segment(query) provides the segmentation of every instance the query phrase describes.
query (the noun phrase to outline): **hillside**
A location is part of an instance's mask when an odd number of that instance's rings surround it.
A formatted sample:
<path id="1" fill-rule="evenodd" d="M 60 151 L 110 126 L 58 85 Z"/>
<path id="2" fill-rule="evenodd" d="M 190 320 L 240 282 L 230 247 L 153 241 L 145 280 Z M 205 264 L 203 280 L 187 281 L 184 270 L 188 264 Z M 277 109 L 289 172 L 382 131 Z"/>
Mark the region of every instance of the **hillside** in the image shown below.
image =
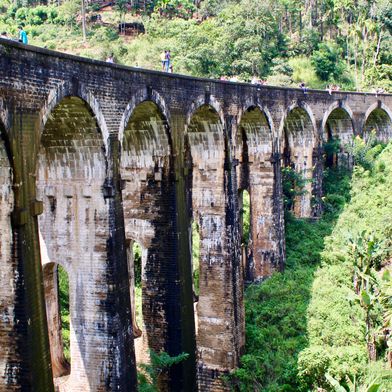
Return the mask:
<path id="1" fill-rule="evenodd" d="M 392 6 L 389 0 L 364 1 L 360 0 L 311 0 L 219 1 L 213 0 L 195 1 L 183 0 L 137 1 L 127 2 L 122 0 L 109 7 L 101 8 L 102 2 L 89 2 L 87 8 L 87 36 L 84 42 L 82 37 L 80 1 L 67 0 L 56 5 L 38 5 L 30 0 L 18 3 L 7 0 L 0 0 L 0 30 L 8 32 L 12 37 L 17 37 L 17 26 L 23 24 L 29 36 L 31 44 L 103 60 L 112 52 L 118 63 L 161 70 L 160 53 L 165 49 L 171 50 L 174 68 L 174 72 L 214 78 L 236 76 L 241 80 L 248 81 L 254 76 L 274 85 L 296 86 L 303 81 L 310 87 L 323 89 L 329 84 L 336 84 L 345 89 L 373 90 L 377 88 L 392 92 Z M 119 21 L 124 22 L 137 22 L 146 32 L 131 37 L 119 35 Z"/>
<path id="2" fill-rule="evenodd" d="M 278 273 L 261 285 L 250 286 L 246 292 L 247 353 L 242 358 L 242 368 L 236 371 L 231 381 L 242 391 L 254 390 L 268 392 L 297 391 L 383 391 L 392 391 L 391 351 L 392 305 L 391 255 L 392 235 L 392 197 L 390 191 L 392 184 L 392 143 L 382 151 L 383 146 L 379 145 L 372 147 L 356 139 L 357 164 L 351 177 L 350 173 L 341 169 L 328 170 L 324 184 L 326 195 L 324 199 L 326 212 L 322 218 L 316 222 L 286 217 L 287 267 L 285 273 Z M 376 356 L 370 359 L 369 347 L 373 345 Z M 356 386 L 350 386 L 349 378 L 354 381 Z"/>

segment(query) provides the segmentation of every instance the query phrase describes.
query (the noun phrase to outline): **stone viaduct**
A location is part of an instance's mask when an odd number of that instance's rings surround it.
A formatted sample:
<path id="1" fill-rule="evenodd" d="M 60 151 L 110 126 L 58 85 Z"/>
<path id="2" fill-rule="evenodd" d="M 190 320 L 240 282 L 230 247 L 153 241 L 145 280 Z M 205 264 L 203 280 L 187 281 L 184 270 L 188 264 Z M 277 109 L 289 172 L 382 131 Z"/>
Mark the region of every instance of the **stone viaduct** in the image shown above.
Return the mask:
<path id="1" fill-rule="evenodd" d="M 220 377 L 237 366 L 245 344 L 243 296 L 244 281 L 258 281 L 283 268 L 285 255 L 281 165 L 289 165 L 313 181 L 306 183 L 308 192 L 294 200 L 294 213 L 302 218 L 319 215 L 322 192 L 323 142 L 339 138 L 343 147 L 355 135 L 366 135 L 374 129 L 378 138 L 387 141 L 392 137 L 392 96 L 358 93 L 311 91 L 208 80 L 124 67 L 0 40 L 0 391 L 64 391 L 71 392 L 136 391 L 136 362 L 148 360 L 148 348 L 174 355 L 187 351 L 189 358 L 160 377 L 161 389 L 173 391 L 227 391 Z M 69 276 L 70 316 L 70 367 L 64 357 L 59 310 L 57 269 L 60 264 Z M 135 241 L 142 247 L 142 322 L 135 322 L 134 268 L 132 246 Z M 197 222 L 200 236 L 200 268 L 198 305 L 194 307 L 191 246 L 191 222 Z M 251 217 L 249 250 L 241 251 L 241 204 L 243 190 L 249 191 Z M 342 161 L 349 155 L 342 146 L 336 158 Z"/>

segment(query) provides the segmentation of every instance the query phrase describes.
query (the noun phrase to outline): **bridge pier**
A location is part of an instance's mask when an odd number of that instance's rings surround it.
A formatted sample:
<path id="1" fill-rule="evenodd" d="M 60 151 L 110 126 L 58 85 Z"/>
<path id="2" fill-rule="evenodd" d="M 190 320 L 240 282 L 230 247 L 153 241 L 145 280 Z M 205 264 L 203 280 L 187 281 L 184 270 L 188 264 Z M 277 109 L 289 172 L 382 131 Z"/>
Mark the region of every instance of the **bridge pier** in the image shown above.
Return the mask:
<path id="1" fill-rule="evenodd" d="M 42 236 L 41 251 L 44 272 L 54 265 L 60 265 L 67 271 L 69 278 L 70 322 L 70 373 L 66 379 L 56 379 L 56 388 L 61 392 L 90 392 L 121 390 L 135 390 L 136 374 L 130 323 L 130 302 L 125 254 L 122 210 L 117 178 L 118 142 L 109 138 L 105 147 L 99 127 L 85 101 L 76 97 L 65 97 L 52 111 L 42 131 L 37 167 L 37 187 L 39 198 L 43 200 L 44 212 L 39 219 L 39 228 Z M 61 325 L 56 320 L 59 310 L 53 304 L 57 297 L 56 287 L 47 284 L 47 308 L 50 327 L 58 330 L 50 331 L 52 359 L 55 375 L 63 375 L 66 370 L 57 367 L 63 360 L 62 356 Z"/>
<path id="2" fill-rule="evenodd" d="M 273 137 L 271 127 L 265 113 L 257 107 L 252 106 L 243 113 L 237 132 L 237 141 L 236 156 L 240 163 L 238 172 L 239 184 L 239 189 L 246 189 L 250 196 L 250 232 L 249 241 L 246 251 L 246 262 L 245 279 L 249 282 L 259 281 L 264 279 L 282 268 L 282 261 L 279 255 L 277 236 L 277 231 L 279 227 L 274 220 L 274 189 L 276 185 L 274 173 L 274 163 L 272 158 L 273 144 Z"/>
<path id="3" fill-rule="evenodd" d="M 237 193 L 237 185 L 232 155 L 232 135 L 233 117 L 225 118 L 225 129 L 218 113 L 210 106 L 205 104 L 196 109 L 191 118 L 187 130 L 187 134 L 192 164 L 192 203 L 193 219 L 197 221 L 199 227 L 200 241 L 199 292 L 197 307 L 197 321 L 198 387 L 200 391 L 224 391 L 229 390 L 220 377 L 238 366 L 240 353 L 244 344 L 243 329 L 244 324 L 242 302 L 242 272 L 240 258 Z"/>
<path id="4" fill-rule="evenodd" d="M 0 218 L 1 222 L 0 239 L 1 243 L 0 250 L 0 340 L 1 344 L 0 357 L 0 391 L 18 391 L 22 390 L 52 392 L 54 387 L 51 370 L 41 266 L 40 261 L 37 216 L 41 211 L 41 205 L 36 200 L 34 168 L 35 162 L 35 127 L 38 119 L 35 113 L 16 108 L 10 114 L 9 129 L 5 132 L 5 128 L 0 124 L 1 131 L 0 146 Z"/>

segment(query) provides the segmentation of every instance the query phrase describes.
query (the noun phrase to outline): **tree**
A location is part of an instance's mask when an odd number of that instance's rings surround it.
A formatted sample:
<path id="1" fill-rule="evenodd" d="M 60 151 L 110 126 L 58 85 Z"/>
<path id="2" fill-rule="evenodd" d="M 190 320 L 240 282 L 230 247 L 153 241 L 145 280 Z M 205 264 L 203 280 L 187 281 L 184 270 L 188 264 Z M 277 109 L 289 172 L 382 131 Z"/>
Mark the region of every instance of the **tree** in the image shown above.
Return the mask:
<path id="1" fill-rule="evenodd" d="M 86 24 L 86 15 L 85 0 L 81 0 L 81 6 L 82 22 L 82 26 L 83 42 L 86 42 L 87 37 Z"/>
<path id="2" fill-rule="evenodd" d="M 341 49 L 335 44 L 331 42 L 327 43 L 323 43 L 319 45 L 319 49 L 312 54 L 311 60 L 314 67 L 315 67 L 316 73 L 323 81 L 336 80 L 340 78 L 344 71 L 345 67 L 343 62 L 341 59 Z"/>

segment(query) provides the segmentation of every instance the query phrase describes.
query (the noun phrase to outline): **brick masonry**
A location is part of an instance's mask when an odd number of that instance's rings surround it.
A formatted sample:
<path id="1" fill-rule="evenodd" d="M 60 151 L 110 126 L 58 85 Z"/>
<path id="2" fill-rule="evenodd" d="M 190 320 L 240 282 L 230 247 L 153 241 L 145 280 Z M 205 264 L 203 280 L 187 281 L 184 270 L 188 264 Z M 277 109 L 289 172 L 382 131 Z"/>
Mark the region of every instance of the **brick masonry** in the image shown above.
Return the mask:
<path id="1" fill-rule="evenodd" d="M 0 240 L 0 391 L 136 391 L 136 362 L 148 362 L 148 348 L 168 352 L 171 356 L 188 351 L 189 359 L 160 377 L 160 390 L 181 391 L 211 391 L 228 390 L 219 377 L 237 367 L 244 345 L 243 280 L 258 281 L 283 268 L 285 255 L 281 165 L 289 164 L 310 179 L 307 193 L 295 200 L 294 211 L 298 216 L 309 217 L 321 213 L 317 200 L 321 197 L 323 160 L 322 143 L 333 137 L 349 143 L 353 135 L 368 135 L 374 128 L 378 138 L 387 141 L 392 137 L 392 96 L 341 92 L 306 91 L 193 78 L 109 64 L 0 40 L 0 219 L 1 223 Z M 71 365 L 66 362 L 62 348 L 56 276 L 59 264 L 66 270 L 70 279 Z M 135 240 L 143 247 L 142 284 L 142 324 L 136 325 L 131 307 L 134 302 L 133 262 L 130 247 Z M 200 294 L 194 312 L 190 240 L 192 221 L 198 222 L 200 233 Z M 245 189 L 250 193 L 251 213 L 250 243 L 246 251 L 241 250 L 241 194 Z M 350 159 L 343 147 L 336 158 L 340 161 Z"/>

